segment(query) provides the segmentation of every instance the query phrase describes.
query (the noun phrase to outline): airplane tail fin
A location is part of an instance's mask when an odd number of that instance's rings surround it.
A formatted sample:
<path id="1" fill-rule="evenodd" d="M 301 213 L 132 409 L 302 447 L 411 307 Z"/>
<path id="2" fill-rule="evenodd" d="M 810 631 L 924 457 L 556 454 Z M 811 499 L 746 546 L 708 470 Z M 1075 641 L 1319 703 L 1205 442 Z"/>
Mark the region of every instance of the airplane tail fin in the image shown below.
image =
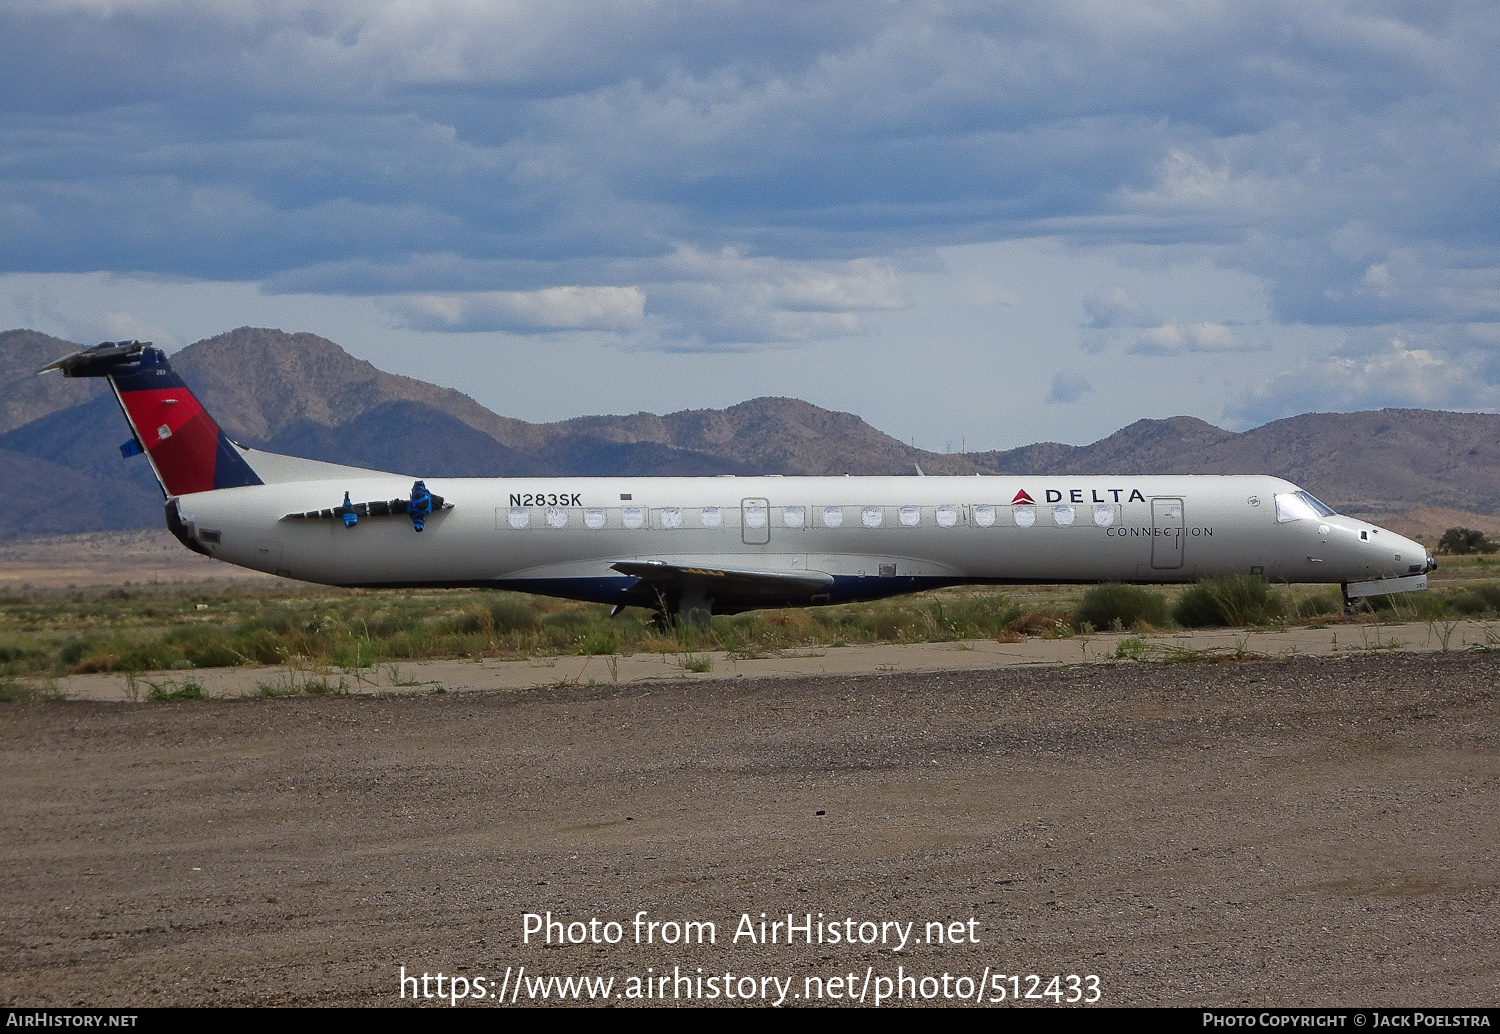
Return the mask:
<path id="1" fill-rule="evenodd" d="M 60 359 L 42 370 L 60 370 L 67 377 L 106 377 L 134 436 L 120 448 L 126 456 L 144 451 L 167 498 L 211 490 L 263 484 L 264 480 L 247 461 L 245 450 L 229 439 L 171 367 L 164 353 L 147 341 L 104 343 Z"/>

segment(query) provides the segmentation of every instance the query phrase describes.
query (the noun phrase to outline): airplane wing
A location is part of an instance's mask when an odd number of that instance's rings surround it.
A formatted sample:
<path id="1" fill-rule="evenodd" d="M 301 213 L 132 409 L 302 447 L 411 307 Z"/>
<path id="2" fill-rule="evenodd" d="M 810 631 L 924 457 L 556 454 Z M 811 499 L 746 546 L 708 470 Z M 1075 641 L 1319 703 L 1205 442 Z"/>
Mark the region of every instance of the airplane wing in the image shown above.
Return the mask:
<path id="1" fill-rule="evenodd" d="M 820 572 L 764 571 L 697 566 L 656 561 L 621 561 L 611 565 L 614 570 L 638 578 L 649 587 L 667 594 L 674 594 L 688 588 L 704 590 L 714 597 L 748 604 L 753 601 L 783 601 L 807 597 L 828 591 L 834 581 L 833 576 Z"/>

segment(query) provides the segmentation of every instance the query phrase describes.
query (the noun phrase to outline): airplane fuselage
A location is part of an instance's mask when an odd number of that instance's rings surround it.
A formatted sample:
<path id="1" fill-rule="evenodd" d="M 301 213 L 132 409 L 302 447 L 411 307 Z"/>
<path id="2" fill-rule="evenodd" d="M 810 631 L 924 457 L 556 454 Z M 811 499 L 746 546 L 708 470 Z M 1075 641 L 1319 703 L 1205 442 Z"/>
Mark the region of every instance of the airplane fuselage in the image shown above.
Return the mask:
<path id="1" fill-rule="evenodd" d="M 309 581 L 346 586 L 485 586 L 604 602 L 650 604 L 636 578 L 613 567 L 623 559 L 700 570 L 715 611 L 876 598 L 942 585 L 1105 581 L 1171 583 L 1239 572 L 1284 582 L 1353 583 L 1418 576 L 1427 570 L 1427 551 L 1418 542 L 1338 514 L 1287 519 L 1275 500 L 1300 490 L 1285 480 L 1265 476 L 1019 477 L 802 477 L 427 479 L 426 485 L 453 506 L 430 517 L 419 535 L 406 519 L 366 519 L 349 528 L 338 520 L 290 519 L 291 513 L 335 506 L 347 491 L 355 499 L 401 496 L 410 490 L 410 478 L 370 473 L 361 477 L 232 488 L 181 496 L 177 508 L 206 553 L 233 564 Z M 824 585 L 791 584 L 784 594 L 737 601 L 732 592 L 714 593 L 716 571 L 827 575 Z"/>
<path id="2" fill-rule="evenodd" d="M 1345 597 L 1424 588 L 1433 562 L 1419 543 L 1335 512 L 1288 481 L 1265 476 L 895 477 L 523 478 L 425 480 L 254 450 L 228 438 L 157 348 L 135 341 L 99 344 L 50 364 L 68 377 L 106 377 L 133 435 L 121 453 L 145 455 L 164 491 L 168 526 L 189 548 L 241 566 L 313 582 L 364 587 L 481 586 L 647 608 L 701 625 L 714 613 L 870 599 L 946 585 L 1107 581 L 1172 583 L 1240 573 L 1276 581 L 1343 584 Z"/>

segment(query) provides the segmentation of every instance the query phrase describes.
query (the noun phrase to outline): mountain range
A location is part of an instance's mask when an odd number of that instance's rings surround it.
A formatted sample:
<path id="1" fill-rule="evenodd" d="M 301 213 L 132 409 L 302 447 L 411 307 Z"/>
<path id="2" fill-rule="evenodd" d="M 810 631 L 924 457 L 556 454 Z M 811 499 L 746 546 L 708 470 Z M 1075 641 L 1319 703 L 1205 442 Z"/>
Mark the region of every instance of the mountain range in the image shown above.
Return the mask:
<path id="1" fill-rule="evenodd" d="M 834 412 L 791 398 L 758 398 L 721 410 L 690 410 L 664 415 L 588 416 L 539 425 L 495 414 L 459 391 L 384 372 L 315 334 L 242 328 L 189 345 L 171 356 L 175 367 L 232 438 L 254 447 L 418 476 L 865 474 L 1084 474 L 1269 473 L 1289 478 L 1343 511 L 1380 520 L 1425 506 L 1479 515 L 1500 512 L 1500 415 L 1414 410 L 1300 415 L 1237 434 L 1188 416 L 1138 421 L 1086 447 L 1043 442 L 1005 451 L 945 455 L 911 448 L 849 413 Z M 0 332 L 0 474 L 11 488 L 12 514 L 0 537 L 159 527 L 162 497 L 144 460 L 122 461 L 117 446 L 129 436 L 112 397 L 102 382 L 34 375 L 42 366 L 80 346 L 30 330 Z"/>

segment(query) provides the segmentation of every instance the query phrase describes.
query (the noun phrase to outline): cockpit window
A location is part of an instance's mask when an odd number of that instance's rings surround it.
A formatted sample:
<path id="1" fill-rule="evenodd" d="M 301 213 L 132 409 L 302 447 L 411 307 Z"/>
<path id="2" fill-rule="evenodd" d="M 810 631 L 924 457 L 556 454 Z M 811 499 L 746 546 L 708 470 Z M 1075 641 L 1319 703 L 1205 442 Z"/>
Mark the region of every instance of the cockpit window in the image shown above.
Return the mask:
<path id="1" fill-rule="evenodd" d="M 1336 511 L 1311 495 L 1311 494 L 1305 491 L 1299 491 L 1297 494 L 1305 501 L 1315 509 L 1320 517 L 1324 517 L 1336 515 Z"/>
<path id="2" fill-rule="evenodd" d="M 1300 490 L 1293 493 L 1280 493 L 1275 496 L 1277 520 L 1282 523 L 1305 519 L 1315 519 L 1335 515 L 1335 511 L 1305 491 Z"/>

